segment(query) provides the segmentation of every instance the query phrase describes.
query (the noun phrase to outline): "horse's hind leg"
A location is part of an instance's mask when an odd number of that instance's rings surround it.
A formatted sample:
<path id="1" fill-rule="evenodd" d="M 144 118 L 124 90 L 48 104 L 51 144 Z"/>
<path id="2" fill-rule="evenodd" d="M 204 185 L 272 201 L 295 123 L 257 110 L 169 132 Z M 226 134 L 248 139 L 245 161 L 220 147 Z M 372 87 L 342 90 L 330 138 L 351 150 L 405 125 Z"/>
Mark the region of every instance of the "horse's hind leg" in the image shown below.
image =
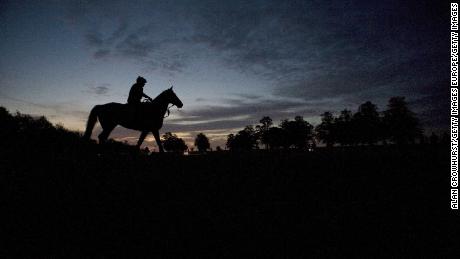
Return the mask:
<path id="1" fill-rule="evenodd" d="M 108 137 L 113 130 L 116 126 L 117 125 L 105 125 L 107 126 L 103 127 L 103 131 L 99 134 L 98 139 L 99 137 L 99 143 L 101 144 L 105 143 Z"/>

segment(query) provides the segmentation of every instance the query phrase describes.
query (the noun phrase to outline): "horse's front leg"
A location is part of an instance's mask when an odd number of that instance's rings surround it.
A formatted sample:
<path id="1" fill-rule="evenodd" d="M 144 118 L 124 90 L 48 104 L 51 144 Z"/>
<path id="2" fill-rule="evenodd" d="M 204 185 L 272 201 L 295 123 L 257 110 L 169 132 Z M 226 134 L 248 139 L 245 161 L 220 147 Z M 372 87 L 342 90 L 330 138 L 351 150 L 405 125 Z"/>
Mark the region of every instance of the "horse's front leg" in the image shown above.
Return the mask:
<path id="1" fill-rule="evenodd" d="M 140 148 L 140 147 L 142 144 L 144 140 L 148 133 L 148 131 L 142 131 L 137 143 L 136 147 L 139 148 Z"/>
<path id="2" fill-rule="evenodd" d="M 160 137 L 159 132 L 159 130 L 153 130 L 152 132 L 156 141 L 157 144 L 159 148 L 159 152 L 163 153 L 164 152 Z"/>

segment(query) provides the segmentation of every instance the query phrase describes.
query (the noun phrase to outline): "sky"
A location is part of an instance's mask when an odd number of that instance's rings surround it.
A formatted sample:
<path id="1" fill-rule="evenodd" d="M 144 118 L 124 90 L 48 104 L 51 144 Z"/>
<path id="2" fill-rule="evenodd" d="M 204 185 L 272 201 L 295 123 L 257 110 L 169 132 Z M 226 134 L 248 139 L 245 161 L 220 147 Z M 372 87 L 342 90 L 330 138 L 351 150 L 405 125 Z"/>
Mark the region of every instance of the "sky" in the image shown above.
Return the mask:
<path id="1" fill-rule="evenodd" d="M 90 110 L 94 105 L 115 102 L 125 103 L 131 86 L 139 75 L 148 79 L 143 92 L 154 97 L 173 84 L 175 93 L 184 103 L 183 109 L 173 108 L 160 133 L 170 131 L 181 137 L 192 147 L 195 135 L 203 131 L 210 139 L 213 146 L 224 145 L 227 134 L 236 132 L 247 125 L 255 125 L 264 116 L 270 116 L 276 126 L 281 120 L 301 115 L 313 125 L 318 125 L 322 112 L 329 111 L 337 114 L 345 108 L 355 112 L 360 104 L 370 101 L 378 105 L 379 111 L 385 110 L 389 97 L 404 96 L 427 132 L 440 132 L 449 130 L 449 89 L 450 11 L 448 3 L 442 5 L 433 1 L 222 1 L 215 0 L 153 1 L 15 1 L 1 0 L 0 6 L 0 104 L 12 112 L 46 116 L 52 123 L 59 123 L 72 130 L 83 130 Z M 138 140 L 139 132 L 117 127 L 110 137 L 132 143 Z M 146 140 L 145 146 L 155 147 L 151 134 Z"/>

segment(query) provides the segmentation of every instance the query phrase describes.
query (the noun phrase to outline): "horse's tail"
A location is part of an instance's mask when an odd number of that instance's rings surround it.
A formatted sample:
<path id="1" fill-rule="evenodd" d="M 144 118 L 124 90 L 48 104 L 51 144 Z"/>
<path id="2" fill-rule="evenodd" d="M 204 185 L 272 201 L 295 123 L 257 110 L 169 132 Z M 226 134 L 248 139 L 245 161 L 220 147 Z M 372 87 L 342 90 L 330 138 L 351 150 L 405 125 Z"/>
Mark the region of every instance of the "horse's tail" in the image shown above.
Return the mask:
<path id="1" fill-rule="evenodd" d="M 98 117 L 99 109 L 100 105 L 95 105 L 97 106 L 94 106 L 90 113 L 87 123 L 86 130 L 84 134 L 83 138 L 88 139 L 90 139 L 92 132 L 93 129 L 97 121 Z"/>

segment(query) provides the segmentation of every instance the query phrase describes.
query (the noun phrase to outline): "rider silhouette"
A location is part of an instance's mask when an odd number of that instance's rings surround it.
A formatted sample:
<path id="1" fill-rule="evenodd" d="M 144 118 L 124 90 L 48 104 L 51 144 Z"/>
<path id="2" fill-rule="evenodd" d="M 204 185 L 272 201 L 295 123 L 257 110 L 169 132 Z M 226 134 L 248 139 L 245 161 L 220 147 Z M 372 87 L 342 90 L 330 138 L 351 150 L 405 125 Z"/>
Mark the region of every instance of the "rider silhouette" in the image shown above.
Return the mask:
<path id="1" fill-rule="evenodd" d="M 144 78 L 139 76 L 137 79 L 135 85 L 134 83 L 130 90 L 128 100 L 127 99 L 128 104 L 139 104 L 141 101 L 142 97 L 144 97 L 150 100 L 151 101 L 153 101 L 153 99 L 143 93 L 143 88 L 145 84 L 148 81 Z"/>

